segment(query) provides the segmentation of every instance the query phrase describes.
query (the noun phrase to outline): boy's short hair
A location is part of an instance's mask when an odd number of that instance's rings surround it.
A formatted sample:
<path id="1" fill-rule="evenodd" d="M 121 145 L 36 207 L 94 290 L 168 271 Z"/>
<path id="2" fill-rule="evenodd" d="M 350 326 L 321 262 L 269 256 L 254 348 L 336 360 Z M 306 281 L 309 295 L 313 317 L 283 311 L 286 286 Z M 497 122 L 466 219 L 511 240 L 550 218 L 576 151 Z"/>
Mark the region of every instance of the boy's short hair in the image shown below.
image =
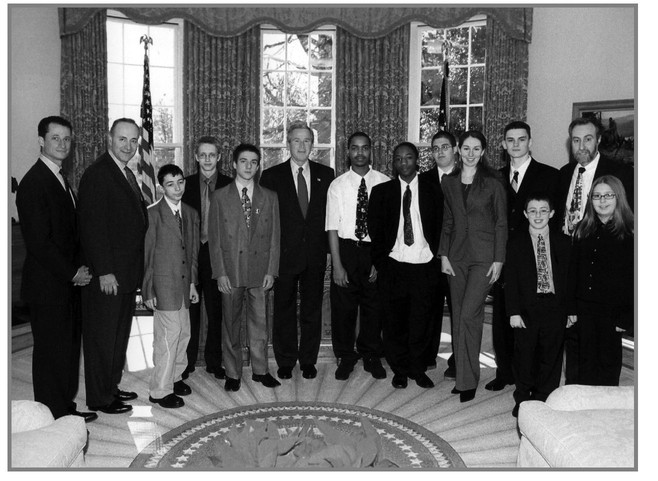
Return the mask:
<path id="1" fill-rule="evenodd" d="M 159 170 L 157 176 L 158 182 L 162 187 L 165 177 L 170 174 L 174 177 L 178 175 L 184 177 L 183 171 L 180 167 L 175 164 L 166 164 L 162 166 Z"/>
<path id="2" fill-rule="evenodd" d="M 525 122 L 521 121 L 513 121 L 511 122 L 505 126 L 504 131 L 504 137 L 505 137 L 508 131 L 515 129 L 522 129 L 526 131 L 528 135 L 528 138 L 531 138 L 531 129 L 529 125 Z"/>
<path id="3" fill-rule="evenodd" d="M 451 132 L 441 130 L 436 133 L 433 136 L 430 143 L 430 146 L 432 146 L 435 140 L 442 138 L 443 138 L 447 139 L 453 148 L 457 146 L 457 141 L 454 135 Z"/>
<path id="4" fill-rule="evenodd" d="M 531 193 L 526 199 L 524 206 L 524 210 L 527 210 L 528 206 L 531 201 L 544 201 L 548 203 L 550 210 L 554 210 L 553 203 L 548 193 L 544 191 L 537 191 Z"/>
<path id="5" fill-rule="evenodd" d="M 347 145 L 349 149 L 350 145 L 351 147 L 351 143 L 354 138 L 361 137 L 367 139 L 368 143 L 369 146 L 373 145 L 372 144 L 371 140 L 368 134 L 365 133 L 360 131 L 357 131 L 352 134 L 348 139 Z"/>
<path id="6" fill-rule="evenodd" d="M 203 136 L 196 140 L 194 153 L 197 154 L 200 146 L 203 144 L 207 144 L 214 145 L 218 154 L 221 152 L 221 146 L 219 141 L 216 137 L 207 135 L 209 136 Z"/>
<path id="7" fill-rule="evenodd" d="M 246 143 L 242 143 L 235 148 L 233 152 L 233 163 L 237 163 L 238 160 L 241 153 L 246 152 L 251 152 L 257 154 L 258 163 L 260 166 L 261 158 L 261 153 L 259 149 L 255 145 Z"/>
<path id="8" fill-rule="evenodd" d="M 393 150 L 394 157 L 396 153 L 399 148 L 403 147 L 407 147 L 411 149 L 415 156 L 417 161 L 419 158 L 419 153 L 418 149 L 413 143 L 406 141 L 399 143 Z"/>

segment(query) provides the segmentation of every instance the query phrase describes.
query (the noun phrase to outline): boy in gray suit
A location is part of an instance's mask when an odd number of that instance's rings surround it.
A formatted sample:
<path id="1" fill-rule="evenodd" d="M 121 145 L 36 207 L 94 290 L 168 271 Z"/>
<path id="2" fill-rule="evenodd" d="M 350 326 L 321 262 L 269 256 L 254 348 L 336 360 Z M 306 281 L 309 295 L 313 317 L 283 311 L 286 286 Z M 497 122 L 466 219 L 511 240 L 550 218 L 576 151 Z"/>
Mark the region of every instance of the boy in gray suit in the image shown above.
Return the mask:
<path id="1" fill-rule="evenodd" d="M 280 228 L 278 198 L 276 193 L 260 186 L 255 181 L 260 165 L 260 150 L 251 144 L 240 144 L 233 152 L 233 163 L 236 173 L 234 182 L 214 192 L 210 200 L 208 237 L 213 279 L 217 280 L 218 288 L 222 295 L 222 325 L 223 363 L 226 370 L 225 391 L 236 391 L 240 389 L 242 370 L 242 354 L 240 335 L 243 304 L 247 309 L 247 328 L 249 339 L 250 357 L 253 371 L 252 380 L 260 383 L 269 388 L 277 387 L 281 384 L 268 373 L 266 304 L 268 292 L 272 287 L 279 268 Z"/>

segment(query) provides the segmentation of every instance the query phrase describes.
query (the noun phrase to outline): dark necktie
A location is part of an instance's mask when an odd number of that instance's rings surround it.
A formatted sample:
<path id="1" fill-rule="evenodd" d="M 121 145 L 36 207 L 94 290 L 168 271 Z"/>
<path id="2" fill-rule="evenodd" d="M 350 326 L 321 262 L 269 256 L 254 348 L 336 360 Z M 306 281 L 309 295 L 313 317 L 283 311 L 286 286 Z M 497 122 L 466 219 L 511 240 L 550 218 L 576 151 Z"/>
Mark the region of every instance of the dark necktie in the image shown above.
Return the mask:
<path id="1" fill-rule="evenodd" d="M 308 210 L 308 191 L 306 181 L 303 175 L 303 169 L 301 166 L 298 171 L 297 179 L 298 183 L 298 198 L 301 210 L 304 218 L 305 218 Z"/>
<path id="2" fill-rule="evenodd" d="M 242 201 L 243 211 L 246 223 L 248 230 L 250 227 L 251 207 L 251 203 L 247 191 L 247 187 L 243 187 L 242 192 Z"/>
<path id="3" fill-rule="evenodd" d="M 581 219 L 581 212 L 583 188 L 583 173 L 587 170 L 583 167 L 579 167 L 578 173 L 573 193 L 571 205 L 569 210 L 566 214 L 567 218 L 565 234 L 572 235 Z"/>
<path id="4" fill-rule="evenodd" d="M 414 241 L 413 229 L 412 224 L 410 210 L 412 194 L 409 185 L 407 185 L 403 198 L 403 210 L 404 224 L 403 228 L 404 232 L 404 243 L 408 246 L 413 245 Z"/>
<path id="5" fill-rule="evenodd" d="M 71 188 L 67 178 L 62 168 L 59 172 L 62 177 L 64 181 L 65 189 L 71 198 L 74 206 L 75 208 L 76 204 L 75 196 Z"/>
<path id="6" fill-rule="evenodd" d="M 368 203 L 368 196 L 365 178 L 362 177 L 357 196 L 356 220 L 355 236 L 360 240 L 364 239 L 368 233 L 367 221 Z"/>
<path id="7" fill-rule="evenodd" d="M 545 241 L 542 235 L 539 233 L 537 240 L 537 293 L 543 294 L 550 292 L 550 282 L 547 253 Z"/>
<path id="8" fill-rule="evenodd" d="M 176 210 L 175 213 L 175 217 L 177 221 L 179 229 L 182 236 L 183 232 L 182 221 L 179 210 Z"/>
<path id="9" fill-rule="evenodd" d="M 210 186 L 211 180 L 209 177 L 204 179 L 201 207 L 202 211 L 202 216 L 201 223 L 202 221 L 200 240 L 202 244 L 207 242 L 208 238 L 208 225 L 209 203 Z"/>
<path id="10" fill-rule="evenodd" d="M 518 180 L 519 172 L 515 170 L 513 176 L 512 182 L 511 185 L 514 191 L 517 192 L 518 192 Z"/>
<path id="11" fill-rule="evenodd" d="M 131 169 L 126 166 L 125 168 L 124 166 L 124 170 L 126 173 L 126 177 L 129 183 L 132 190 L 139 200 L 141 202 L 143 199 L 142 195 L 135 177 Z"/>

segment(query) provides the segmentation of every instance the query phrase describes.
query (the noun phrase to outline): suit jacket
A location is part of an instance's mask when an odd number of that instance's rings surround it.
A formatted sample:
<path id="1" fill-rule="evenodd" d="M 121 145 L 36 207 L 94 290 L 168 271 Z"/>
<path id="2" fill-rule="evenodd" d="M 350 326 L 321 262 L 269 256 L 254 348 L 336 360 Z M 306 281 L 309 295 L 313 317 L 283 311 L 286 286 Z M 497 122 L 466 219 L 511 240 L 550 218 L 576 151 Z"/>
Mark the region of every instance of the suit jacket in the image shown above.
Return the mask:
<path id="1" fill-rule="evenodd" d="M 21 297 L 26 303 L 52 305 L 69 303 L 73 288 L 72 279 L 76 275 L 78 267 L 76 260 L 78 251 L 76 210 L 70 196 L 53 173 L 41 160 L 37 160 L 23 178 L 18 188 L 16 200 L 21 229 L 27 251 L 22 274 Z"/>
<path id="2" fill-rule="evenodd" d="M 247 228 L 240 193 L 235 182 L 229 185 L 213 192 L 210 203 L 208 236 L 213 279 L 228 275 L 232 287 L 262 287 L 265 275 L 278 276 L 280 251 L 280 233 L 279 205 L 276 193 L 255 183 L 251 205 L 250 229 Z"/>
<path id="3" fill-rule="evenodd" d="M 613 159 L 601 155 L 596 169 L 594 175 L 594 180 L 605 175 L 612 175 L 617 177 L 622 183 L 625 188 L 628 202 L 632 210 L 634 210 L 634 168 Z M 561 168 L 558 175 L 556 196 L 555 199 L 555 214 L 552 219 L 551 229 L 562 228 L 571 181 L 574 171 L 578 165 L 574 160 Z"/>
<path id="4" fill-rule="evenodd" d="M 306 219 L 302 214 L 290 164 L 292 162 L 289 158 L 288 161 L 269 168 L 261 173 L 260 185 L 276 192 L 278 196 L 281 235 L 280 248 L 280 265 L 279 270 L 281 275 L 292 275 L 299 274 L 307 268 L 316 271 L 322 271 L 326 269 L 328 249 L 328 242 L 325 226 L 327 191 L 334 178 L 333 169 L 313 161 L 309 162 L 311 179 L 310 188 L 310 199 Z"/>
<path id="5" fill-rule="evenodd" d="M 369 232 L 372 242 L 371 256 L 373 264 L 379 272 L 386 261 L 396 242 L 400 218 L 402 198 L 402 187 L 398 178 L 396 178 L 373 187 L 369 201 L 368 224 Z M 428 182 L 419 176 L 418 185 L 418 200 L 423 232 L 433 254 L 437 253 L 439 246 L 442 212 L 436 185 Z"/>
<path id="6" fill-rule="evenodd" d="M 183 230 L 182 234 L 174 214 L 163 197 L 160 201 L 148 207 L 149 224 L 145 239 L 144 260 L 144 278 L 142 284 L 142 296 L 144 300 L 156 298 L 156 309 L 162 311 L 178 311 L 184 303 L 187 309 L 190 305 L 190 283 L 197 283 L 197 259 L 199 247 L 199 217 L 195 210 L 186 204 L 180 203 Z"/>
<path id="7" fill-rule="evenodd" d="M 192 207 L 201 215 L 201 203 L 200 172 L 186 177 L 185 191 L 181 200 Z M 220 173 L 219 172 L 218 174 L 215 186 L 215 191 L 229 184 L 234 180 Z"/>
<path id="8" fill-rule="evenodd" d="M 555 193 L 557 182 L 558 170 L 553 167 L 539 162 L 531 158 L 518 192 L 515 192 L 510 183 L 510 176 L 511 166 L 509 163 L 504 167 L 500 169 L 507 194 L 507 217 L 509 238 L 513 237 L 516 233 L 526 231 L 529 227 L 528 221 L 524 214 L 526 200 L 531 193 L 546 192 L 555 206 Z"/>
<path id="9" fill-rule="evenodd" d="M 437 188 L 436 193 L 439 198 L 440 207 L 441 211 L 443 210 L 444 196 L 438 172 L 436 166 L 429 170 L 419 174 L 419 180 L 432 184 Z"/>
<path id="10" fill-rule="evenodd" d="M 536 301 L 537 283 L 537 276 L 536 259 L 532 239 L 529 232 L 527 228 L 508 241 L 507 252 L 505 298 L 506 302 L 507 316 L 520 315 L 527 324 L 529 309 L 533 307 Z M 560 232 L 551 229 L 549 234 L 551 263 L 555 293 L 561 316 L 566 324 L 566 315 L 575 314 L 568 284 L 568 278 L 571 261 L 572 246 L 570 238 Z"/>
<path id="11" fill-rule="evenodd" d="M 472 261 L 485 263 L 504 262 L 508 235 L 507 220 L 507 195 L 499 172 L 493 171 L 494 177 L 482 177 L 479 185 L 477 177 L 483 174 L 478 172 L 471 186 L 466 205 L 464 205 L 460 171 L 456 171 L 443 178 L 442 185 L 445 198 L 443 224 L 439 255 L 448 257 L 451 262 L 461 261 L 467 254 Z"/>
<path id="12" fill-rule="evenodd" d="M 113 273 L 119 285 L 118 292 L 123 294 L 133 292 L 141 285 L 144 257 L 144 239 L 148 224 L 148 219 L 145 202 L 137 198 L 124 174 L 118 167 L 107 151 L 87 168 L 82 177 L 79 186 L 78 218 L 83 256 L 83 264 L 87 265 L 94 277 Z"/>

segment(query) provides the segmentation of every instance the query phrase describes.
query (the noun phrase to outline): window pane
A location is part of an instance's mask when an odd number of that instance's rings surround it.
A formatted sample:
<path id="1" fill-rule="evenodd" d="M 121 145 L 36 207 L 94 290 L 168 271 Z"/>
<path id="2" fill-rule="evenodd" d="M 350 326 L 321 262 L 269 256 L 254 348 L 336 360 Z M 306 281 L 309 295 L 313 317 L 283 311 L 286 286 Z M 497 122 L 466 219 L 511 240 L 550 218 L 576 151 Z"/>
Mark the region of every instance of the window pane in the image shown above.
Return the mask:
<path id="1" fill-rule="evenodd" d="M 262 148 L 262 157 L 261 161 L 262 165 L 262 170 L 264 170 L 283 161 L 283 153 L 286 149 L 278 148 Z"/>
<path id="2" fill-rule="evenodd" d="M 287 122 L 287 126 L 294 122 L 299 121 L 303 122 L 307 122 L 307 113 L 306 109 L 287 109 L 286 112 Z"/>
<path id="3" fill-rule="evenodd" d="M 263 116 L 263 142 L 267 144 L 277 144 L 284 143 L 283 109 L 264 109 Z"/>
<path id="4" fill-rule="evenodd" d="M 441 66 L 443 63 L 443 30 L 426 30 L 422 32 L 421 53 L 421 67 Z"/>
<path id="5" fill-rule="evenodd" d="M 485 40 L 486 26 L 480 26 L 472 28 L 471 53 L 471 63 L 485 63 L 485 52 L 486 38 Z"/>
<path id="6" fill-rule="evenodd" d="M 265 72 L 263 76 L 263 105 L 282 106 L 284 105 L 283 96 L 285 77 L 285 72 Z"/>
<path id="7" fill-rule="evenodd" d="M 287 55 L 288 63 L 288 67 L 292 69 L 303 70 L 307 70 L 309 64 L 308 41 L 308 35 L 290 35 L 288 38 L 288 50 Z"/>
<path id="8" fill-rule="evenodd" d="M 432 156 L 432 151 L 430 147 L 424 148 L 419 148 L 419 158 L 418 162 L 420 172 L 424 172 L 435 166 L 434 160 Z"/>
<path id="9" fill-rule="evenodd" d="M 148 31 L 146 26 L 129 23 L 124 23 L 124 62 L 131 64 L 143 64 L 144 54 L 143 44 L 140 44 L 140 38 Z"/>
<path id="10" fill-rule="evenodd" d="M 308 102 L 308 73 L 288 73 L 287 98 L 287 104 L 290 106 L 298 106 L 296 107 L 306 106 Z"/>
<path id="11" fill-rule="evenodd" d="M 138 105 L 124 105 L 123 112 L 123 116 L 135 120 L 138 125 L 141 125 L 141 121 L 140 106 Z"/>
<path id="12" fill-rule="evenodd" d="M 164 107 L 153 107 L 153 119 L 154 129 L 153 134 L 155 143 L 174 143 L 173 128 L 173 107 L 166 108 Z"/>
<path id="13" fill-rule="evenodd" d="M 311 73 L 311 100 L 310 104 L 313 106 L 324 107 L 332 107 L 332 73 Z"/>
<path id="14" fill-rule="evenodd" d="M 123 98 L 124 104 L 141 105 L 143 85 L 143 66 L 126 65 L 124 71 L 124 100 Z M 153 89 L 153 85 L 151 85 L 151 89 Z"/>
<path id="15" fill-rule="evenodd" d="M 107 65 L 108 71 L 108 103 L 123 103 L 124 99 L 123 70 L 123 66 L 120 64 L 110 63 Z"/>
<path id="16" fill-rule="evenodd" d="M 423 70 L 421 74 L 421 106 L 436 105 L 440 105 L 441 92 L 443 76 L 441 70 L 432 69 L 430 70 Z"/>
<path id="17" fill-rule="evenodd" d="M 421 109 L 420 118 L 420 131 L 419 135 L 421 143 L 429 143 L 432 137 L 439 129 L 439 109 Z"/>
<path id="18" fill-rule="evenodd" d="M 174 49 L 170 47 L 174 44 L 174 31 L 172 28 L 162 27 L 149 27 L 149 33 L 153 40 L 153 44 L 149 45 L 149 57 L 150 65 L 155 66 L 170 67 L 174 67 Z M 142 54 L 144 44 L 139 44 L 142 48 Z"/>
<path id="19" fill-rule="evenodd" d="M 107 48 L 108 62 L 122 62 L 123 58 L 122 59 L 123 38 L 122 36 L 123 28 L 121 23 L 107 21 L 107 40 L 108 44 L 112 44 L 113 48 Z"/>
<path id="20" fill-rule="evenodd" d="M 309 158 L 314 161 L 318 162 L 331 168 L 332 149 L 319 149 L 315 148 L 312 152 Z"/>
<path id="21" fill-rule="evenodd" d="M 469 130 L 478 130 L 482 131 L 483 125 L 483 107 L 471 107 L 469 110 Z"/>
<path id="22" fill-rule="evenodd" d="M 483 103 L 484 99 L 484 75 L 485 71 L 484 67 L 471 67 L 470 90 L 470 104 L 479 103 Z"/>
<path id="23" fill-rule="evenodd" d="M 286 36 L 282 33 L 263 33 L 263 69 L 278 69 L 282 68 L 285 62 L 285 54 Z"/>
<path id="24" fill-rule="evenodd" d="M 320 70 L 331 70 L 333 66 L 333 56 L 332 52 L 333 44 L 333 37 L 329 35 L 311 35 L 310 42 L 312 68 Z"/>
<path id="25" fill-rule="evenodd" d="M 174 106 L 174 70 L 170 68 L 150 68 L 150 84 L 152 100 L 153 105 L 157 105 Z M 143 68 L 142 70 L 142 83 L 143 81 Z M 143 86 L 139 93 L 141 94 Z"/>
<path id="26" fill-rule="evenodd" d="M 467 65 L 468 59 L 468 28 L 458 28 L 456 29 L 448 29 L 446 33 L 446 50 L 450 64 L 451 65 Z"/>
<path id="27" fill-rule="evenodd" d="M 462 105 L 467 103 L 467 67 L 462 68 L 451 68 L 450 75 L 450 105 Z"/>
<path id="28" fill-rule="evenodd" d="M 466 131 L 466 108 L 450 108 L 450 129 L 453 134 L 457 137 Z"/>
<path id="29" fill-rule="evenodd" d="M 310 126 L 315 132 L 315 144 L 331 144 L 331 110 L 312 110 L 309 116 L 309 122 Z"/>
<path id="30" fill-rule="evenodd" d="M 108 104 L 108 117 L 109 121 L 108 130 L 113 122 L 117 119 L 125 117 L 124 113 L 123 104 Z"/>

